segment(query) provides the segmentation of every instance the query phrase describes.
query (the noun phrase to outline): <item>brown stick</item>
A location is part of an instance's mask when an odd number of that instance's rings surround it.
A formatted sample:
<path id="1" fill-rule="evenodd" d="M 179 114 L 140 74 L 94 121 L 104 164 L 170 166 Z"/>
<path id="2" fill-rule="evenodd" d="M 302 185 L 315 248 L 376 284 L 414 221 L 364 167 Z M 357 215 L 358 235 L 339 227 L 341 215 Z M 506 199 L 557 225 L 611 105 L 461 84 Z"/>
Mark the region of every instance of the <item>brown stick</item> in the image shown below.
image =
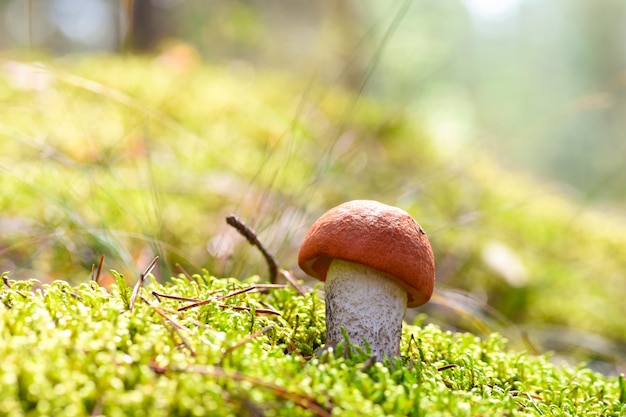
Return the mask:
<path id="1" fill-rule="evenodd" d="M 171 316 L 167 315 L 165 311 L 159 307 L 154 305 L 148 300 L 141 295 L 140 299 L 153 308 L 155 312 L 165 319 L 168 322 L 172 325 L 172 327 L 177 334 L 181 340 L 183 345 L 189 350 L 192 356 L 197 356 L 196 352 L 186 338 L 181 332 L 183 330 L 188 331 L 190 330 L 181 324 Z"/>
<path id="2" fill-rule="evenodd" d="M 230 308 L 235 310 L 246 311 L 251 311 L 253 310 L 249 307 L 231 305 L 219 304 L 218 306 L 221 308 Z M 267 314 L 280 316 L 282 315 L 278 312 L 274 310 L 266 309 L 261 309 L 257 308 L 256 307 L 255 312 L 259 314 Z"/>
<path id="3" fill-rule="evenodd" d="M 160 302 L 160 298 L 166 298 L 175 300 L 179 301 L 192 302 L 197 302 L 201 301 L 201 300 L 194 298 L 190 298 L 172 295 L 167 294 L 159 293 L 155 291 L 152 291 L 152 295 L 154 295 Z"/>
<path id="4" fill-rule="evenodd" d="M 288 270 L 280 269 L 280 273 L 286 280 L 288 282 L 294 287 L 299 294 L 303 295 L 307 293 L 307 291 L 297 280 L 293 275 L 292 271 Z"/>
<path id="5" fill-rule="evenodd" d="M 159 256 L 155 256 L 155 257 L 145 270 L 141 275 L 139 280 L 135 284 L 130 300 L 130 304 L 129 308 L 131 312 L 133 311 L 136 299 L 138 295 L 140 289 L 144 282 L 146 277 L 150 274 L 155 267 L 159 259 Z"/>
<path id="6" fill-rule="evenodd" d="M 441 372 L 442 371 L 454 368 L 458 366 L 457 364 L 452 363 L 450 364 L 444 365 L 438 368 L 436 369 Z"/>
<path id="7" fill-rule="evenodd" d="M 281 386 L 254 376 L 247 375 L 234 371 L 226 370 L 220 367 L 216 367 L 199 365 L 191 365 L 177 371 L 182 372 L 186 372 L 199 374 L 213 377 L 230 379 L 234 381 L 247 382 L 255 386 L 268 390 L 278 397 L 290 401 L 303 409 L 307 410 L 320 417 L 331 417 L 331 412 L 318 403 L 314 398 L 295 392 L 289 390 Z M 161 367 L 154 367 L 155 372 L 163 372 L 168 370 Z"/>
<path id="8" fill-rule="evenodd" d="M 182 311 L 193 308 L 213 302 L 251 291 L 257 289 L 253 286 L 251 286 L 221 296 L 198 301 L 193 303 L 179 308 L 178 311 Z"/>
<path id="9" fill-rule="evenodd" d="M 239 218 L 235 215 L 231 215 L 226 218 L 226 223 L 233 227 L 242 235 L 247 239 L 250 244 L 257 247 L 265 259 L 269 269 L 270 281 L 272 283 L 276 283 L 278 278 L 278 264 L 274 257 L 270 254 L 258 238 L 255 231 L 248 226 Z"/>
<path id="10" fill-rule="evenodd" d="M 194 281 L 193 277 L 178 263 L 175 264 L 175 265 L 184 276 L 190 281 Z"/>
<path id="11" fill-rule="evenodd" d="M 104 253 L 101 257 L 98 267 L 97 272 L 95 276 L 94 281 L 97 283 L 99 283 L 100 278 L 105 258 L 105 257 Z"/>

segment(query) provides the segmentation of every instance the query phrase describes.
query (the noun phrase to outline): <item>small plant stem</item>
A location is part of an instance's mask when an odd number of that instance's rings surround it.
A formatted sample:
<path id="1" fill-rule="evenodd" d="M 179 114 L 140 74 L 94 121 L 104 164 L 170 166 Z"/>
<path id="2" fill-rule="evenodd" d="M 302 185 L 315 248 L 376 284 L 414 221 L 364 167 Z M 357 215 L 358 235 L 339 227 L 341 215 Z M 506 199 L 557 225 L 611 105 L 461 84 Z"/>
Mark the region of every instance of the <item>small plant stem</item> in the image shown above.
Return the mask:
<path id="1" fill-rule="evenodd" d="M 132 294 L 130 300 L 129 310 L 132 312 L 134 308 L 135 301 L 138 295 L 140 289 L 144 282 L 146 277 L 150 274 L 155 267 L 159 259 L 159 256 L 155 256 L 155 257 L 149 265 L 141 275 L 140 278 L 134 286 Z"/>
<path id="2" fill-rule="evenodd" d="M 265 259 L 268 265 L 270 278 L 270 282 L 274 284 L 277 282 L 279 269 L 278 264 L 274 257 L 271 255 L 258 238 L 255 231 L 248 226 L 239 218 L 235 215 L 226 216 L 226 223 L 233 227 L 242 235 L 247 239 L 250 244 L 257 247 Z"/>
<path id="3" fill-rule="evenodd" d="M 217 378 L 223 378 L 241 382 L 247 382 L 255 386 L 268 390 L 278 397 L 282 398 L 293 403 L 302 408 L 320 417 L 331 417 L 331 412 L 322 406 L 314 399 L 305 395 L 290 391 L 283 387 L 256 377 L 247 375 L 233 371 L 228 371 L 220 367 L 205 366 L 199 365 L 193 365 L 186 368 L 180 369 L 179 372 L 186 372 L 209 376 Z M 163 368 L 156 368 L 162 372 Z"/>
<path id="4" fill-rule="evenodd" d="M 193 277 L 178 263 L 175 264 L 175 265 L 178 270 L 190 281 L 194 281 Z"/>
<path id="5" fill-rule="evenodd" d="M 274 311 L 278 314 L 280 313 L 272 306 L 266 302 L 262 301 L 261 300 L 260 304 L 266 307 L 270 310 Z"/>
<path id="6" fill-rule="evenodd" d="M 287 288 L 287 285 L 283 284 L 255 284 L 252 286 L 256 289 L 263 289 L 261 290 L 268 289 L 278 289 Z"/>
<path id="7" fill-rule="evenodd" d="M 94 278 L 95 283 L 99 283 L 100 278 L 105 258 L 105 257 L 104 253 L 101 257 L 98 267 L 97 272 Z"/>
<path id="8" fill-rule="evenodd" d="M 442 366 L 436 369 L 439 371 L 439 372 L 450 369 L 457 367 L 457 365 L 455 364 L 448 364 L 443 366 Z"/>
<path id="9" fill-rule="evenodd" d="M 235 310 L 248 311 L 252 311 L 251 307 L 238 306 L 222 304 L 219 305 L 220 308 L 230 308 Z M 254 312 L 261 314 L 267 314 L 280 316 L 282 315 L 278 312 L 274 310 L 264 309 L 260 309 L 256 308 Z"/>
<path id="10" fill-rule="evenodd" d="M 165 319 L 165 320 L 171 324 L 173 329 L 181 340 L 183 344 L 190 352 L 194 358 L 197 354 L 191 345 L 187 340 L 181 333 L 182 330 L 189 331 L 189 329 L 184 326 L 172 317 L 166 314 L 164 310 L 159 307 L 154 305 L 148 300 L 141 295 L 141 300 L 153 308 L 155 312 Z"/>
<path id="11" fill-rule="evenodd" d="M 192 304 L 179 308 L 178 311 L 182 311 L 193 308 L 213 302 L 217 301 L 237 295 L 251 291 L 257 288 L 255 286 L 251 286 L 246 288 L 229 293 L 222 296 L 217 297 L 204 300 L 198 301 Z"/>
<path id="12" fill-rule="evenodd" d="M 189 302 L 198 302 L 202 300 L 199 300 L 194 298 L 190 298 L 171 295 L 167 294 L 159 293 L 155 291 L 152 291 L 152 295 L 156 297 L 159 301 L 161 297 L 162 298 L 173 299 L 173 300 Z"/>
<path id="13" fill-rule="evenodd" d="M 297 280 L 293 275 L 293 273 L 289 270 L 280 269 L 280 273 L 286 280 L 288 282 L 294 287 L 299 294 L 303 295 L 307 293 L 307 291 Z"/>

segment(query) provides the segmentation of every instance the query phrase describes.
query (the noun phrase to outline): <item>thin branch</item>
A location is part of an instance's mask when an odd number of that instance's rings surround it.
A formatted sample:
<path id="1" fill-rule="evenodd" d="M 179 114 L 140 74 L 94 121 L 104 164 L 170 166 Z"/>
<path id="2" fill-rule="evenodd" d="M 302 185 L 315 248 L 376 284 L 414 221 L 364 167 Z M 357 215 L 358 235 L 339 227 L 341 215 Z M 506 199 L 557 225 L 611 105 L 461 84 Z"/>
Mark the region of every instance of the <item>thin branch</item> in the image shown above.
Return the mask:
<path id="1" fill-rule="evenodd" d="M 275 312 L 280 315 L 280 313 L 272 306 L 268 303 L 263 301 L 260 301 L 260 304 L 269 309 Z"/>
<path id="2" fill-rule="evenodd" d="M 253 310 L 249 307 L 231 305 L 222 304 L 218 305 L 221 308 L 230 308 L 236 310 L 247 311 L 251 311 Z M 258 309 L 254 309 L 255 313 L 266 314 L 281 316 L 282 315 L 278 312 L 274 310 L 266 309 L 262 309 L 256 308 Z"/>
<path id="3" fill-rule="evenodd" d="M 296 392 L 290 391 L 283 387 L 256 377 L 247 375 L 234 371 L 228 371 L 220 367 L 205 366 L 199 365 L 192 365 L 176 371 L 183 372 L 187 372 L 219 378 L 224 378 L 240 382 L 247 382 L 260 388 L 266 389 L 278 397 L 289 401 L 306 410 L 307 410 L 320 417 L 331 417 L 331 412 L 318 403 L 315 399 Z M 164 367 L 155 367 L 155 372 L 164 372 Z"/>
<path id="4" fill-rule="evenodd" d="M 175 265 L 178 270 L 190 281 L 194 281 L 193 277 L 178 263 L 175 264 Z"/>
<path id="5" fill-rule="evenodd" d="M 194 303 L 182 307 L 177 310 L 182 311 L 193 308 L 203 305 L 208 304 L 212 302 L 217 301 L 237 295 L 251 291 L 257 288 L 255 286 L 251 286 L 221 296 L 204 300 L 198 301 Z"/>
<path id="6" fill-rule="evenodd" d="M 167 294 L 159 293 L 155 291 L 152 291 L 152 295 L 155 296 L 160 302 L 160 298 L 164 298 L 171 299 L 179 301 L 192 302 L 198 302 L 202 301 L 195 298 L 190 298 L 172 295 Z"/>
<path id="7" fill-rule="evenodd" d="M 296 290 L 299 294 L 303 295 L 307 293 L 307 291 L 297 280 L 293 275 L 292 271 L 288 270 L 280 269 L 280 273 Z"/>
<path id="8" fill-rule="evenodd" d="M 130 306 L 129 308 L 131 312 L 133 311 L 136 298 L 137 298 L 139 291 L 144 282 L 146 277 L 150 274 L 155 267 L 159 259 L 159 256 L 155 256 L 155 257 L 146 269 L 141 275 L 139 280 L 135 284 L 130 300 Z"/>
<path id="9" fill-rule="evenodd" d="M 256 289 L 264 290 L 269 289 L 282 289 L 287 288 L 287 285 L 283 284 L 253 284 L 255 285 L 251 285 Z"/>
<path id="10" fill-rule="evenodd" d="M 189 329 L 184 326 L 178 322 L 178 321 L 171 317 L 167 315 L 163 309 L 149 301 L 149 300 L 142 296 L 140 296 L 140 298 L 143 302 L 151 307 L 160 315 L 173 325 L 176 328 L 189 331 Z"/>
<path id="11" fill-rule="evenodd" d="M 234 296 L 253 291 L 257 288 L 254 284 L 252 286 L 237 290 L 227 294 L 217 297 L 216 300 L 220 300 L 233 297 Z"/>
<path id="12" fill-rule="evenodd" d="M 226 223 L 233 227 L 242 235 L 247 239 L 250 244 L 257 247 L 265 259 L 269 269 L 270 281 L 272 283 L 276 283 L 278 278 L 278 271 L 279 267 L 277 262 L 260 241 L 257 236 L 255 231 L 248 226 L 239 218 L 235 214 L 230 216 L 226 217 Z"/>
<path id="13" fill-rule="evenodd" d="M 104 253 L 101 257 L 98 267 L 97 272 L 94 278 L 95 283 L 99 283 L 100 278 L 105 258 L 105 257 Z"/>
<path id="14" fill-rule="evenodd" d="M 178 336 L 181 340 L 186 349 L 188 349 L 190 353 L 193 357 L 196 357 L 197 355 L 196 351 L 193 348 L 187 339 L 181 332 L 181 328 L 178 327 L 178 325 L 175 325 L 171 318 L 166 315 L 161 311 L 157 309 L 155 311 L 167 320 L 172 324 L 172 327 Z M 187 328 L 182 327 L 185 329 Z"/>
<path id="15" fill-rule="evenodd" d="M 171 324 L 173 329 L 181 340 L 183 345 L 189 350 L 192 356 L 197 356 L 196 352 L 191 345 L 187 340 L 185 336 L 182 335 L 181 331 L 184 330 L 189 332 L 191 330 L 186 327 L 173 318 L 166 314 L 163 309 L 153 304 L 148 300 L 142 296 L 140 296 L 141 300 L 153 308 L 155 312 L 165 319 L 165 320 Z"/>
<path id="16" fill-rule="evenodd" d="M 259 290 L 265 290 L 281 288 L 286 288 L 286 285 L 282 284 L 257 284 L 231 292 L 222 296 L 201 300 L 190 298 L 181 297 L 158 293 L 154 291 L 152 293 L 158 298 L 160 297 L 173 299 L 181 301 L 189 301 L 193 303 L 179 308 L 178 311 L 182 311 L 193 308 L 213 302 L 218 301 L 238 295 Z M 281 315 L 275 309 L 266 311 L 260 308 L 259 312 L 270 314 Z"/>

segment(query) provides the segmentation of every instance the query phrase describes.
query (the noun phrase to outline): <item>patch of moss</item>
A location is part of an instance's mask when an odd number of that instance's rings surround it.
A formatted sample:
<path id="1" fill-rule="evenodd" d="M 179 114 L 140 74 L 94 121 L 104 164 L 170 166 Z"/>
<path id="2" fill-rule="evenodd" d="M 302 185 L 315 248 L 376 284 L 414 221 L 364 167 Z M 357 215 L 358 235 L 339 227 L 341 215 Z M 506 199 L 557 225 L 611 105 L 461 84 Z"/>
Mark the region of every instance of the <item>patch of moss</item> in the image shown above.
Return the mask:
<path id="1" fill-rule="evenodd" d="M 340 89 L 291 76 L 198 65 L 182 69 L 155 57 L 107 56 L 52 58 L 38 57 L 43 64 L 5 57 L 0 61 L 0 170 L 0 270 L 12 270 L 15 278 L 79 282 L 102 254 L 124 274 L 137 276 L 146 259 L 158 254 L 169 269 L 161 278 L 167 278 L 178 263 L 195 272 L 206 266 L 217 275 L 244 277 L 265 271 L 263 259 L 223 223 L 225 216 L 234 212 L 250 224 L 284 267 L 305 278 L 297 269 L 296 255 L 303 233 L 322 212 L 343 201 L 360 198 L 376 199 L 408 210 L 427 230 L 436 256 L 438 297 L 425 310 L 429 320 L 475 332 L 485 329 L 516 332 L 520 325 L 541 351 L 552 349 L 573 353 L 582 349 L 579 359 L 623 363 L 626 340 L 626 305 L 621 298 L 626 291 L 626 225 L 621 214 L 585 205 L 557 185 L 510 170 L 482 151 L 469 147 L 458 153 L 437 148 L 437 139 L 425 135 L 415 114 Z M 493 268 L 488 249 L 495 244 L 507 250 L 514 265 L 522 264 L 524 273 L 511 281 L 506 267 Z M 462 291 L 473 304 L 469 306 L 449 300 L 449 290 Z M 470 315 L 482 328 L 463 322 Z M 440 314 L 453 303 L 458 308 L 452 313 Z M 584 335 L 593 343 L 581 344 Z"/>
<path id="2" fill-rule="evenodd" d="M 546 358 L 508 351 L 502 337 L 494 334 L 483 340 L 466 333 L 449 333 L 434 325 L 403 327 L 402 357 L 391 362 L 375 363 L 357 349 L 347 358 L 329 351 L 315 354 L 324 342 L 324 305 L 315 289 L 303 295 L 286 286 L 261 286 L 257 277 L 242 281 L 216 278 L 205 272 L 190 279 L 175 277 L 165 286 L 153 280 L 141 291 L 132 311 L 127 306 L 128 289 L 114 285 L 110 292 L 93 282 L 72 286 L 62 280 L 42 285 L 35 281 L 9 281 L 0 291 L 0 414 L 7 416 L 100 416 L 148 415 L 153 416 L 224 416 L 260 413 L 279 416 L 339 415 L 473 416 L 478 415 L 595 415 L 618 416 L 626 412 L 626 389 L 623 378 L 608 378 L 584 368 L 554 367 Z"/>

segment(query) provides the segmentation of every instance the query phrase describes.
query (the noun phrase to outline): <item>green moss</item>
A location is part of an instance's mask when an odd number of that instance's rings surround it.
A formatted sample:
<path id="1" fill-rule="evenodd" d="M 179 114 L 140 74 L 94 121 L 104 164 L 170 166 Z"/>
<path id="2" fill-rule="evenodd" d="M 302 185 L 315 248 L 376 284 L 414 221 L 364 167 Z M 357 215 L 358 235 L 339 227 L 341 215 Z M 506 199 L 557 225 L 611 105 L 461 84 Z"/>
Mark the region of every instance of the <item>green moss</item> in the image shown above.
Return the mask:
<path id="1" fill-rule="evenodd" d="M 215 275 L 244 277 L 265 272 L 264 260 L 223 222 L 232 211 L 249 223 L 282 265 L 304 280 L 296 265 L 297 250 L 305 230 L 325 209 L 354 198 L 371 198 L 402 207 L 416 217 L 429 234 L 438 266 L 437 297 L 422 310 L 431 322 L 484 334 L 497 329 L 508 335 L 515 347 L 522 347 L 519 325 L 539 352 L 555 348 L 579 360 L 623 363 L 626 340 L 626 306 L 621 296 L 626 292 L 626 223 L 618 214 L 586 206 L 557 185 L 516 173 L 479 150 L 468 148 L 457 154 L 437 147 L 437 139 L 426 136 L 414 114 L 311 80 L 234 68 L 205 66 L 173 67 L 157 57 L 88 56 L 57 59 L 42 57 L 43 65 L 5 58 L 0 63 L 0 172 L 0 270 L 12 270 L 14 279 L 38 278 L 46 284 L 60 278 L 75 284 L 86 280 L 89 269 L 102 255 L 126 277 L 137 276 L 149 257 L 160 255 L 166 279 L 179 263 L 192 272 L 207 266 Z M 486 258 L 487 249 L 492 242 L 503 245 L 524 268 L 523 280 L 512 284 L 502 270 L 494 270 Z M 446 288 L 464 292 L 474 301 L 468 305 L 447 298 Z M 320 342 L 294 340 L 292 349 L 306 350 Z M 600 343 L 582 344 L 582 336 L 592 334 Z M 574 337 L 560 337 L 563 328 L 574 333 Z M 294 316 L 303 322 L 300 332 L 311 318 Z M 34 77 L 40 84 L 23 83 Z M 116 280 L 105 272 L 103 280 Z"/>
<path id="2" fill-rule="evenodd" d="M 372 363 L 365 354 L 356 352 L 346 359 L 331 352 L 315 355 L 324 342 L 324 307 L 316 290 L 303 295 L 289 288 L 259 288 L 245 293 L 238 290 L 254 287 L 259 280 L 217 279 L 206 274 L 190 280 L 174 277 L 171 284 L 161 285 L 154 281 L 140 292 L 140 298 L 132 312 L 128 308 L 123 289 L 114 285 L 110 293 L 93 282 L 72 286 L 60 280 L 50 284 L 10 281 L 0 292 L 0 355 L 4 360 L 0 372 L 0 414 L 9 416 L 70 415 L 152 415 L 240 415 L 256 410 L 269 415 L 408 415 L 621 415 L 626 409 L 623 378 L 606 378 L 585 368 L 554 367 L 546 358 L 508 351 L 502 337 L 494 334 L 483 340 L 469 334 L 447 332 L 432 324 L 424 327 L 405 325 L 402 346 L 403 356 L 392 362 Z M 184 311 L 179 309 L 198 300 L 216 300 Z"/>

